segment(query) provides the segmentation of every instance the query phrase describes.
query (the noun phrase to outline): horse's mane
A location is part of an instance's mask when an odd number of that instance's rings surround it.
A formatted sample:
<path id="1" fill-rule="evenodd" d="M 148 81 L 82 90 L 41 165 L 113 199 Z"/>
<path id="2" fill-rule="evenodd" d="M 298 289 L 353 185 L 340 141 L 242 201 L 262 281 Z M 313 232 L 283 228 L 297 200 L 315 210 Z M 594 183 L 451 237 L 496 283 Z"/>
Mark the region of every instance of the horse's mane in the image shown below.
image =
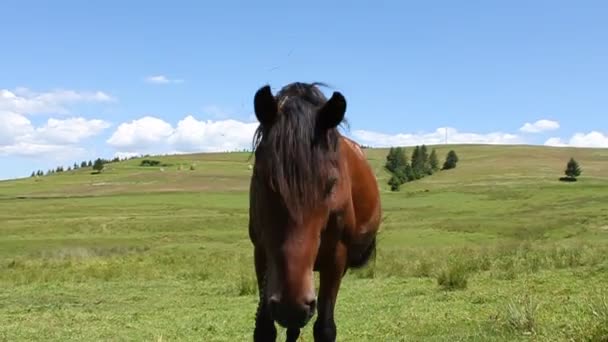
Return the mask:
<path id="1" fill-rule="evenodd" d="M 317 111 L 328 100 L 317 86 L 325 84 L 319 83 L 292 83 L 281 89 L 275 97 L 278 108 L 278 117 L 271 127 L 259 126 L 254 135 L 254 150 L 256 162 L 261 166 L 258 176 L 280 194 L 286 208 L 294 219 L 298 219 L 301 215 L 303 209 L 311 207 L 325 196 L 331 178 L 336 176 L 330 174 L 331 170 L 339 166 L 338 159 L 339 133 L 336 128 L 321 132 L 317 127 Z"/>

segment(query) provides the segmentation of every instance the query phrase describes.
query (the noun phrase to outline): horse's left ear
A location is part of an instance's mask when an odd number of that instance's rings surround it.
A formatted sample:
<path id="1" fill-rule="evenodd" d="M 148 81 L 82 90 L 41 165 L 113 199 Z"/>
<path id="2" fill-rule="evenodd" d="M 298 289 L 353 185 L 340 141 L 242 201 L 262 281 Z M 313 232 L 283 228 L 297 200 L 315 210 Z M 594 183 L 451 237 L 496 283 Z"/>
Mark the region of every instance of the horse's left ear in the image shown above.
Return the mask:
<path id="1" fill-rule="evenodd" d="M 254 97 L 254 108 L 255 114 L 259 122 L 264 126 L 271 126 L 274 122 L 277 116 L 278 111 L 278 107 L 275 99 L 271 91 L 270 86 L 267 85 L 260 88 L 256 93 Z"/>
<path id="2" fill-rule="evenodd" d="M 336 127 L 343 121 L 345 115 L 347 103 L 345 97 L 339 92 L 334 92 L 331 97 L 318 112 L 317 119 L 317 124 L 319 128 L 326 129 L 332 129 Z"/>

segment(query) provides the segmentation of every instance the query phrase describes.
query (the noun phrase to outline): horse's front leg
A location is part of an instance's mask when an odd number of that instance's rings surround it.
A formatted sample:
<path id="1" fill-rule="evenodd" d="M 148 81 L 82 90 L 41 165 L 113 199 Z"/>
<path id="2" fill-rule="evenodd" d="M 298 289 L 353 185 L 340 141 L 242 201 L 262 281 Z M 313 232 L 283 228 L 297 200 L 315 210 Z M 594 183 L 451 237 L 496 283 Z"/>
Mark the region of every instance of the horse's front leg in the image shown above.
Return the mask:
<path id="1" fill-rule="evenodd" d="M 265 292 L 266 284 L 266 259 L 263 250 L 259 247 L 254 247 L 254 259 L 257 282 L 258 282 L 259 297 L 259 301 L 255 319 L 254 338 L 254 342 L 269 341 L 276 341 L 277 331 L 270 314 L 270 311 L 267 304 Z"/>
<path id="2" fill-rule="evenodd" d="M 347 259 L 347 254 L 345 246 L 342 242 L 337 242 L 335 249 L 325 252 L 319 266 L 320 283 L 318 301 L 318 316 L 314 326 L 314 340 L 317 342 L 334 342 L 336 339 L 337 331 L 334 319 L 334 310 L 341 281 L 345 270 Z"/>

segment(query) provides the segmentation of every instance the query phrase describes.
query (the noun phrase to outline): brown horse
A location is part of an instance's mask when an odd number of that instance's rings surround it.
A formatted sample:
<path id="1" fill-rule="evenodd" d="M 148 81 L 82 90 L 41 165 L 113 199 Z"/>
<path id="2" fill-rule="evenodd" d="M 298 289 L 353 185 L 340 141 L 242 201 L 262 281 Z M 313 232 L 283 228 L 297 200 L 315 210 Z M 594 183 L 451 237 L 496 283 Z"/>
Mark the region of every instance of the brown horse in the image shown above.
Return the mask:
<path id="1" fill-rule="evenodd" d="M 254 341 L 275 341 L 277 333 L 274 321 L 287 329 L 287 341 L 295 341 L 318 307 L 318 316 L 314 326 L 314 341 L 335 341 L 336 333 L 334 310 L 341 280 L 348 268 L 362 268 L 375 254 L 377 232 L 380 224 L 381 208 L 377 181 L 361 149 L 353 142 L 339 133 L 338 126 L 344 121 L 347 100 L 338 92 L 334 92 L 328 101 L 316 84 L 292 83 L 280 90 L 275 97 L 268 86 L 261 87 L 254 96 L 255 114 L 260 124 L 254 138 L 255 160 L 250 187 L 249 235 L 254 248 L 254 262 L 260 296 L 255 322 Z M 313 271 L 319 271 L 320 285 L 317 306 Z"/>

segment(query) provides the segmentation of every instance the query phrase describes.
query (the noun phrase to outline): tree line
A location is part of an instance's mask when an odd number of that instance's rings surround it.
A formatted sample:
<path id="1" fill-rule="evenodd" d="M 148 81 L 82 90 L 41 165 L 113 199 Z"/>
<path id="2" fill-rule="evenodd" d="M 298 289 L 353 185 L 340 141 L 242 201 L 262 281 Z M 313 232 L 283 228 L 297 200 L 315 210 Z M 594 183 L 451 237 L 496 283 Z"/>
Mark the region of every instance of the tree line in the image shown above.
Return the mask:
<path id="1" fill-rule="evenodd" d="M 408 182 L 414 181 L 433 174 L 441 170 L 446 170 L 455 168 L 458 161 L 458 156 L 454 150 L 449 151 L 441 168 L 439 162 L 437 155 L 436 150 L 432 149 L 429 155 L 427 145 L 415 146 L 413 150 L 410 158 L 408 158 L 405 147 L 391 147 L 386 158 L 385 167 L 392 175 L 387 184 L 391 187 L 391 191 L 399 191 L 401 185 Z"/>
<path id="2" fill-rule="evenodd" d="M 64 166 L 58 166 L 53 169 L 49 169 L 45 172 L 42 170 L 36 170 L 31 173 L 31 177 L 37 177 L 46 176 L 58 173 L 69 172 L 74 170 L 85 169 L 87 168 L 96 171 L 96 173 L 100 173 L 104 169 L 104 165 L 129 159 L 129 158 L 120 159 L 119 157 L 114 157 L 116 158 L 110 159 L 98 158 L 94 160 L 83 161 L 79 163 L 75 162 L 73 166 L 69 166 L 65 169 Z"/>

